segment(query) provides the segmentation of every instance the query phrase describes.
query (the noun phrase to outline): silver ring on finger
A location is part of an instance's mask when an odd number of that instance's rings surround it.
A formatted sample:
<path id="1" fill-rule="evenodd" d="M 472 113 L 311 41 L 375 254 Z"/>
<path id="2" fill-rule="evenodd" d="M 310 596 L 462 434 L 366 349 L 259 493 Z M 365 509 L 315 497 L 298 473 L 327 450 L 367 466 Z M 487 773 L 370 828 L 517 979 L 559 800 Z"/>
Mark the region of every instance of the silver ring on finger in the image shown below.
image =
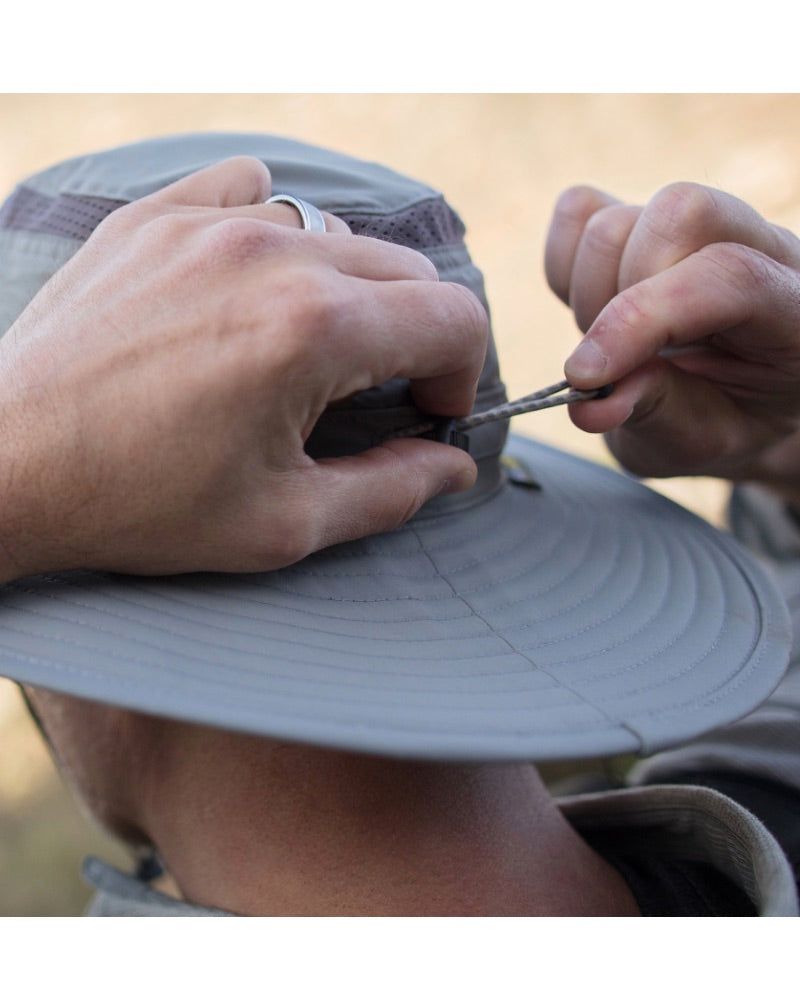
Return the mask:
<path id="1" fill-rule="evenodd" d="M 267 199 L 265 204 L 280 203 L 289 204 L 297 210 L 301 217 L 303 230 L 315 232 L 326 232 L 325 218 L 317 207 L 309 202 L 288 194 L 276 194 Z"/>

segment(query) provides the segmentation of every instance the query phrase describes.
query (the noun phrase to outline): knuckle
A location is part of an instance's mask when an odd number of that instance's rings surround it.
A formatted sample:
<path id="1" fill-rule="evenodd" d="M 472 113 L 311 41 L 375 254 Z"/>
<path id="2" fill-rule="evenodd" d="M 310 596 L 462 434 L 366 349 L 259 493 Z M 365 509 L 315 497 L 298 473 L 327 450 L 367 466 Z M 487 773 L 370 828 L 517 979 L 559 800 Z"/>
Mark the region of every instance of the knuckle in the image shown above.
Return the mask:
<path id="1" fill-rule="evenodd" d="M 411 276 L 419 280 L 438 281 L 439 277 L 438 270 L 431 260 L 422 253 L 407 247 L 400 248 L 405 252 L 405 259 L 408 263 L 409 269 Z"/>
<path id="2" fill-rule="evenodd" d="M 302 517 L 296 514 L 293 519 L 284 521 L 280 537 L 275 539 L 272 546 L 272 556 L 275 566 L 288 566 L 300 561 L 314 551 L 313 534 L 311 528 Z"/>
<path id="3" fill-rule="evenodd" d="M 452 282 L 451 286 L 458 301 L 459 316 L 463 325 L 470 335 L 470 339 L 476 350 L 484 351 L 488 340 L 489 330 L 489 320 L 487 310 L 476 294 L 464 285 Z"/>
<path id="4" fill-rule="evenodd" d="M 752 318 L 758 314 L 770 316 L 769 322 L 775 326 L 790 330 L 796 329 L 800 308 L 800 284 L 796 271 L 761 252 L 735 243 L 720 243 L 703 249 L 698 254 L 709 269 L 711 277 L 719 281 L 733 301 L 738 299 L 742 316 Z"/>
<path id="5" fill-rule="evenodd" d="M 232 172 L 237 173 L 240 179 L 259 192 L 259 197 L 263 196 L 262 201 L 268 197 L 270 182 L 270 172 L 266 165 L 256 157 L 247 155 L 240 155 L 228 158 L 226 164 Z"/>
<path id="6" fill-rule="evenodd" d="M 585 220 L 592 216 L 602 206 L 607 202 L 596 189 L 586 185 L 576 185 L 568 188 L 559 195 L 555 204 L 554 215 L 568 219 Z"/>
<path id="7" fill-rule="evenodd" d="M 131 255 L 134 259 L 152 260 L 155 247 L 162 265 L 162 274 L 176 269 L 182 274 L 191 266 L 188 239 L 192 224 L 188 216 L 160 208 L 142 201 L 120 208 L 103 221 L 95 232 L 114 246 L 117 251 Z"/>
<path id="8" fill-rule="evenodd" d="M 636 285 L 621 292 L 606 307 L 605 325 L 627 334 L 633 337 L 647 320 L 649 313 L 645 299 L 645 293 L 641 285 Z"/>
<path id="9" fill-rule="evenodd" d="M 773 282 L 775 271 L 780 265 L 767 256 L 756 250 L 736 243 L 717 243 L 702 248 L 697 254 L 699 259 L 708 267 L 718 272 L 724 282 L 739 292 L 745 294 L 755 288 L 759 289 Z"/>
<path id="10" fill-rule="evenodd" d="M 282 235 L 260 220 L 244 217 L 227 217 L 216 222 L 205 231 L 201 246 L 201 255 L 210 265 L 226 267 L 239 267 L 252 260 L 263 255 L 266 250 L 275 248 L 276 244 L 280 245 Z"/>
<path id="11" fill-rule="evenodd" d="M 599 210 L 590 218 L 586 225 L 584 232 L 587 246 L 593 253 L 597 253 L 603 256 L 617 255 L 628 236 L 630 228 L 630 210 L 625 206 L 610 206 Z"/>
<path id="12" fill-rule="evenodd" d="M 314 522 L 307 512 L 307 507 L 297 498 L 286 507 L 287 513 L 275 519 L 265 541 L 262 551 L 258 551 L 257 546 L 254 552 L 255 559 L 260 568 L 275 569 L 291 565 L 301 560 L 314 551 L 317 534 Z"/>
<path id="13" fill-rule="evenodd" d="M 774 234 L 776 246 L 772 255 L 778 261 L 796 270 L 800 267 L 800 239 L 788 228 L 773 224 L 772 229 Z"/>
<path id="14" fill-rule="evenodd" d="M 440 278 L 437 269 L 431 260 L 421 253 L 410 248 L 403 247 L 404 255 L 404 262 L 408 268 L 409 277 L 416 280 L 421 280 L 437 282 Z"/>
<path id="15" fill-rule="evenodd" d="M 684 243 L 690 241 L 702 240 L 704 233 L 714 230 L 718 220 L 720 209 L 713 189 L 693 182 L 675 182 L 664 187 L 652 198 L 646 211 L 646 216 L 652 233 L 670 242 Z"/>
<path id="16" fill-rule="evenodd" d="M 145 199 L 140 199 L 121 206 L 114 210 L 101 221 L 95 229 L 95 233 L 102 233 L 115 236 L 128 231 L 136 231 L 153 220 L 155 211 L 152 205 Z"/>
<path id="17" fill-rule="evenodd" d="M 326 230 L 331 233 L 351 235 L 350 227 L 344 219 L 323 210 L 322 214 L 326 224 Z"/>
<path id="18" fill-rule="evenodd" d="M 377 249 L 387 266 L 392 268 L 397 278 L 403 278 L 407 280 L 439 281 L 439 273 L 433 262 L 420 251 L 401 242 L 402 236 L 388 230 L 377 235 L 357 235 L 353 238 L 360 243 L 362 249 L 368 254 L 372 253 Z"/>
<path id="19" fill-rule="evenodd" d="M 288 270 L 284 276 L 287 290 L 284 304 L 290 328 L 296 330 L 299 336 L 304 336 L 313 340 L 317 338 L 327 338 L 339 330 L 345 302 L 344 293 L 332 274 L 320 268 L 304 265 Z M 298 288 L 302 289 L 302 295 L 297 294 Z"/>
<path id="20" fill-rule="evenodd" d="M 346 331 L 343 318 L 347 312 L 345 296 L 334 277 L 319 268 L 299 264 L 279 270 L 270 281 L 267 292 L 268 306 L 274 320 L 272 327 L 274 335 L 266 346 L 270 353 L 270 367 L 274 369 L 280 366 L 287 372 L 301 372 L 311 368 L 320 371 L 326 359 L 341 365 L 343 356 L 347 354 Z"/>

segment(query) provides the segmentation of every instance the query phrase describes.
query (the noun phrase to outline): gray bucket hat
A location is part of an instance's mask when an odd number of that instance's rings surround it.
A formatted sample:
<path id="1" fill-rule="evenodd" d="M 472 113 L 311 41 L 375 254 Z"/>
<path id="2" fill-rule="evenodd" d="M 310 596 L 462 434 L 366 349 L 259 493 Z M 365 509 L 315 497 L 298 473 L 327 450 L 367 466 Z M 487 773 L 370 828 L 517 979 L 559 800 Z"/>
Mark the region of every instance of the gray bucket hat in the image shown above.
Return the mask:
<path id="1" fill-rule="evenodd" d="M 481 473 L 470 493 L 435 499 L 400 530 L 327 549 L 281 571 L 251 575 L 197 574 L 155 579 L 78 571 L 20 580 L 0 588 L 0 672 L 12 679 L 148 713 L 317 745 L 407 757 L 461 760 L 546 760 L 653 751 L 740 717 L 764 699 L 782 676 L 789 655 L 790 627 L 785 605 L 764 570 L 728 536 L 623 475 L 517 436 L 496 422 L 471 431 L 469 446 Z M 5 330 L 48 278 L 75 252 L 109 211 L 232 154 L 254 155 L 270 166 L 274 191 L 291 193 L 343 218 L 356 234 L 401 242 L 429 256 L 443 280 L 462 282 L 485 301 L 482 279 L 466 252 L 462 222 L 436 191 L 379 166 L 292 141 L 263 135 L 205 134 L 163 138 L 71 160 L 38 174 L 17 188 L 0 212 L 0 329 Z M 396 380 L 325 412 L 308 444 L 315 456 L 358 451 L 414 420 L 406 384 Z M 486 409 L 506 399 L 492 345 L 481 380 L 476 409 Z"/>

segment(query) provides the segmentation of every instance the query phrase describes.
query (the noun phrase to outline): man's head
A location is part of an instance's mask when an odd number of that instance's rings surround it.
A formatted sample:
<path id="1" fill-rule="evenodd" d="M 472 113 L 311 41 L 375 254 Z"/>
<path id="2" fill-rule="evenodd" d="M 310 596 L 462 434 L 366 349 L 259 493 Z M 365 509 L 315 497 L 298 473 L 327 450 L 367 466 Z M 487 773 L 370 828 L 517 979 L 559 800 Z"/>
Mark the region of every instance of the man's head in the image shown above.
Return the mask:
<path id="1" fill-rule="evenodd" d="M 201 907 L 244 915 L 309 915 L 408 916 L 635 915 L 639 910 L 621 876 L 581 839 L 556 807 L 535 769 L 529 764 L 469 764 L 412 761 L 338 751 L 153 717 L 46 691 L 28 689 L 66 779 L 95 820 L 138 851 L 150 848 L 168 877 L 161 890 Z"/>
<path id="2" fill-rule="evenodd" d="M 479 472 L 476 487 L 464 494 L 436 498 L 397 531 L 326 549 L 278 572 L 148 578 L 77 571 L 22 581 L 0 590 L 0 665 L 9 676 L 34 686 L 148 715 L 296 743 L 420 760 L 489 761 L 547 760 L 652 750 L 745 713 L 768 691 L 781 670 L 787 635 L 785 613 L 763 573 L 730 543 L 689 515 L 624 478 L 513 435 L 501 462 L 506 426 L 491 423 L 468 434 Z M 0 212 L 0 245 L 7 271 L 1 275 L 7 322 L 91 233 L 94 225 L 123 205 L 225 156 L 244 153 L 268 163 L 275 189 L 294 193 L 347 222 L 364 252 L 364 237 L 401 241 L 433 262 L 442 281 L 463 284 L 483 299 L 482 279 L 466 252 L 460 220 L 436 191 L 382 168 L 308 146 L 263 136 L 205 135 L 162 139 L 61 164 L 23 184 Z M 380 444 L 421 419 L 404 379 L 395 378 L 330 405 L 307 437 L 308 457 L 321 463 Z M 478 409 L 504 399 L 493 344 L 478 385 Z M 304 293 L 288 283 L 285 297 Z"/>

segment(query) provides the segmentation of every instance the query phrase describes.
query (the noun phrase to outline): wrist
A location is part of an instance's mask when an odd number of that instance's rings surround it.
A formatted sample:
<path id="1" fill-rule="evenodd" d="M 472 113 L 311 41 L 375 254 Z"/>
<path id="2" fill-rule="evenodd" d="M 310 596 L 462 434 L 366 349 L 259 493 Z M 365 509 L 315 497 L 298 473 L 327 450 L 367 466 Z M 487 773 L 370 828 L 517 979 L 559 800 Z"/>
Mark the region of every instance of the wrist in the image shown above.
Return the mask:
<path id="1" fill-rule="evenodd" d="M 18 490 L 12 489 L 14 482 L 13 473 L 4 477 L 5 481 L 0 493 L 0 505 L 2 509 L 0 516 L 0 583 L 7 583 L 15 579 L 28 575 L 33 571 L 28 568 L 28 561 L 24 556 L 23 533 L 17 513 L 19 507 Z M 9 466 L 5 464 L 4 455 L 0 452 L 0 460 L 8 471 Z"/>
<path id="2" fill-rule="evenodd" d="M 0 466 L 3 470 L 0 492 L 0 582 L 4 583 L 39 572 L 65 568 L 51 542 L 54 533 L 52 524 L 48 526 L 50 501 L 64 502 L 53 481 L 52 471 L 56 464 L 52 449 L 42 448 L 38 431 L 44 423 L 17 401 L 7 398 L 0 406 Z"/>
<path id="3" fill-rule="evenodd" d="M 7 449 L 0 449 L 0 462 L 6 471 L 2 488 L 0 490 L 0 583 L 7 583 L 11 581 L 36 572 L 35 561 L 32 557 L 30 541 L 31 529 L 30 524 L 37 498 L 26 491 L 22 485 L 20 471 L 14 460 L 8 461 Z"/>

